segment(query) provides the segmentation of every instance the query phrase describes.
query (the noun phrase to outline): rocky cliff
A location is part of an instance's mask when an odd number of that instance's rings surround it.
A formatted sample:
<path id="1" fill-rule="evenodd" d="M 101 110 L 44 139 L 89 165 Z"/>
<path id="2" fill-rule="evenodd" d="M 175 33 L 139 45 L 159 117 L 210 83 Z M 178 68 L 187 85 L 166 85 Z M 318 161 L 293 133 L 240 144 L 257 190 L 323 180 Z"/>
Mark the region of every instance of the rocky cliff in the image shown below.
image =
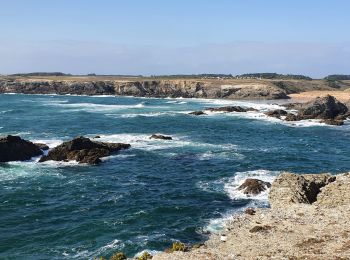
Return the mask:
<path id="1" fill-rule="evenodd" d="M 285 90 L 269 82 L 255 83 L 226 84 L 219 81 L 174 80 L 137 80 L 133 81 L 111 80 L 103 80 L 97 81 L 91 80 L 87 81 L 75 80 L 46 80 L 24 79 L 8 79 L 0 79 L 0 93 L 46 94 L 56 94 L 95 95 L 123 95 L 143 97 L 172 97 L 195 98 L 216 98 L 239 99 L 283 99 L 288 98 Z"/>

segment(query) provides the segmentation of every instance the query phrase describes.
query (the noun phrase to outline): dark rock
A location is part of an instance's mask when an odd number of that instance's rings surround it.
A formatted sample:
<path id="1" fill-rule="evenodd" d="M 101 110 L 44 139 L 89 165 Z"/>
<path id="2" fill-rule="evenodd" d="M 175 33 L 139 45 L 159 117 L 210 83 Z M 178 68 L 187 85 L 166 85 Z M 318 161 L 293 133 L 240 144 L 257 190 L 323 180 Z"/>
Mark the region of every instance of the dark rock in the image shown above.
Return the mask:
<path id="1" fill-rule="evenodd" d="M 172 137 L 171 136 L 167 136 L 155 134 L 154 133 L 151 137 L 150 135 L 150 139 L 155 139 L 168 140 L 172 140 Z"/>
<path id="2" fill-rule="evenodd" d="M 251 215 L 255 215 L 256 211 L 256 210 L 252 208 L 248 208 L 243 212 L 246 214 Z"/>
<path id="3" fill-rule="evenodd" d="M 212 108 L 208 108 L 209 111 L 216 112 L 241 112 L 256 111 L 256 109 L 252 108 L 244 108 L 240 106 L 226 106 L 224 107 Z"/>
<path id="4" fill-rule="evenodd" d="M 347 106 L 344 104 L 340 102 L 335 98 L 333 96 L 327 95 L 326 97 L 318 98 L 314 100 L 303 105 L 303 108 L 301 109 L 299 113 L 299 117 L 303 119 L 333 119 L 340 115 L 344 115 L 347 114 L 348 110 Z"/>
<path id="5" fill-rule="evenodd" d="M 285 121 L 297 121 L 301 119 L 296 115 L 291 113 L 288 113 L 285 118 Z"/>
<path id="6" fill-rule="evenodd" d="M 197 115 L 195 116 L 203 115 L 207 115 L 205 112 L 201 111 L 193 111 L 195 112 L 190 112 L 189 115 Z"/>
<path id="7" fill-rule="evenodd" d="M 49 151 L 48 155 L 44 156 L 40 159 L 40 162 L 49 161 L 47 160 L 61 161 L 74 160 L 80 163 L 97 164 L 101 162 L 100 158 L 107 156 L 123 149 L 127 149 L 131 146 L 129 144 L 117 143 L 107 143 L 92 141 L 88 138 L 82 137 L 78 137 L 71 141 L 65 142 L 62 144 Z"/>
<path id="8" fill-rule="evenodd" d="M 259 232 L 265 232 L 271 229 L 272 227 L 268 225 L 263 225 L 265 226 L 255 226 L 251 229 L 248 231 L 252 233 Z"/>
<path id="9" fill-rule="evenodd" d="M 45 150 L 49 150 L 49 146 L 43 143 L 33 143 L 42 150 L 47 151 Z"/>
<path id="10" fill-rule="evenodd" d="M 248 178 L 248 179 L 245 180 L 243 184 L 238 187 L 238 190 L 243 190 L 243 193 L 246 194 L 256 195 L 260 193 L 270 187 L 271 187 L 271 184 L 269 182 L 265 182 L 261 180 Z"/>
<path id="11" fill-rule="evenodd" d="M 14 136 L 8 135 L 9 136 L 0 138 L 0 162 L 19 161 L 28 160 L 32 158 L 33 157 L 38 156 L 43 154 L 42 150 L 36 145 L 34 143 L 22 139 L 18 136 Z"/>
<path id="12" fill-rule="evenodd" d="M 280 109 L 276 109 L 278 110 L 274 110 L 266 112 L 265 115 L 272 117 L 279 118 L 281 118 L 281 116 L 285 116 L 289 113 L 287 111 Z"/>
<path id="13" fill-rule="evenodd" d="M 323 120 L 320 122 L 323 123 L 330 125 L 340 126 L 344 124 L 343 120 L 327 119 Z"/>
<path id="14" fill-rule="evenodd" d="M 97 135 L 93 138 L 95 139 L 102 138 L 98 135 Z"/>

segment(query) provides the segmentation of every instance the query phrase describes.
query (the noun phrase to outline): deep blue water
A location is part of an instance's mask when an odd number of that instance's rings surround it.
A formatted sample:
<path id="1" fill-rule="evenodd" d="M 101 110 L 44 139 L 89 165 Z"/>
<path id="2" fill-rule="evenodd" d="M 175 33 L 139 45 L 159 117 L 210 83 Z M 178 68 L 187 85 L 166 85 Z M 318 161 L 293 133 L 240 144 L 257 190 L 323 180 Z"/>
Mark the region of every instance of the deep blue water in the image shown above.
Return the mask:
<path id="1" fill-rule="evenodd" d="M 169 99 L 152 99 L 121 97 L 94 97 L 31 95 L 0 95 L 0 135 L 17 134 L 28 140 L 47 142 L 51 147 L 80 135 L 91 137 L 100 134 L 102 141 L 114 141 L 130 143 L 132 148 L 105 159 L 100 166 L 78 165 L 74 163 L 36 163 L 36 159 L 26 162 L 14 162 L 0 165 L 0 258 L 33 259 L 85 259 L 103 255 L 107 256 L 122 249 L 129 257 L 143 250 L 163 250 L 176 240 L 192 244 L 206 239 L 206 230 L 213 231 L 221 224 L 220 220 L 232 213 L 240 211 L 251 204 L 266 206 L 266 194 L 253 198 L 247 198 L 235 190 L 241 180 L 251 175 L 271 181 L 280 171 L 290 171 L 298 173 L 341 172 L 349 170 L 350 162 L 350 126 L 332 127 L 310 122 L 294 125 L 266 119 L 261 113 L 237 114 L 211 114 L 207 116 L 189 116 L 187 112 L 235 102 L 207 100 Z M 173 136 L 174 141 L 163 141 L 149 140 L 149 135 L 159 133 Z M 277 107 L 272 105 L 257 104 L 257 108 L 266 109 Z"/>

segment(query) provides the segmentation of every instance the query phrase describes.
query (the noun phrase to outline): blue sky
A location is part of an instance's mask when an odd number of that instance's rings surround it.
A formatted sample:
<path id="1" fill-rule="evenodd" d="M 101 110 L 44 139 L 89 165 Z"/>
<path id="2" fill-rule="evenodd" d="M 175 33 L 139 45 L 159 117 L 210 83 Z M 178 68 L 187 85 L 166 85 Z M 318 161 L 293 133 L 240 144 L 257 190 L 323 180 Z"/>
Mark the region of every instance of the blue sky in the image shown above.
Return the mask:
<path id="1" fill-rule="evenodd" d="M 350 9 L 350 0 L 298 0 L 288 1 L 277 0 L 176 0 L 171 1 L 149 0 L 94 0 L 21 0 L 0 0 L 0 73 L 7 73 L 41 71 L 60 71 L 73 73 L 126 74 L 157 74 L 228 73 L 235 74 L 253 72 L 299 73 L 319 77 L 334 73 L 350 74 L 350 17 L 347 13 Z"/>

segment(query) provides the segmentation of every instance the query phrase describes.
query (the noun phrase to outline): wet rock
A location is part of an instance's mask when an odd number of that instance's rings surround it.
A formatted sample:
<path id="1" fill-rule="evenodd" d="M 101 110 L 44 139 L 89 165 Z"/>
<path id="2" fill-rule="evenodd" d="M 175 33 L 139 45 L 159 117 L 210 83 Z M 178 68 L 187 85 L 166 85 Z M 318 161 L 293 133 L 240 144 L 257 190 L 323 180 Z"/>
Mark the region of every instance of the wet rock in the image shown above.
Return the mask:
<path id="1" fill-rule="evenodd" d="M 129 144 L 117 143 L 107 143 L 92 141 L 88 138 L 82 137 L 78 137 L 71 141 L 65 142 L 51 150 L 50 150 L 48 154 L 40 159 L 40 162 L 51 160 L 58 161 L 65 161 L 74 160 L 80 163 L 97 164 L 101 162 L 100 158 L 108 156 L 114 153 L 123 149 L 127 149 L 131 146 Z"/>
<path id="2" fill-rule="evenodd" d="M 285 118 L 284 120 L 287 121 L 297 121 L 301 119 L 296 115 L 291 113 L 290 113 L 288 113 Z"/>
<path id="3" fill-rule="evenodd" d="M 153 134 L 154 135 L 150 136 L 150 139 L 154 139 L 167 140 L 172 140 L 172 137 L 171 136 L 167 136 L 163 135 Z"/>
<path id="4" fill-rule="evenodd" d="M 195 112 L 190 112 L 189 115 L 197 115 L 195 116 L 203 115 L 207 115 L 205 112 L 201 111 L 193 111 Z"/>
<path id="5" fill-rule="evenodd" d="M 36 145 L 33 143 L 29 141 L 24 140 L 17 136 L 7 135 L 9 136 L 0 138 L 0 162 L 19 161 L 28 160 L 32 158 L 33 157 L 38 156 L 43 154 L 42 150 Z"/>
<path id="6" fill-rule="evenodd" d="M 281 118 L 281 116 L 285 116 L 289 113 L 287 111 L 280 109 L 276 109 L 278 110 L 274 110 L 266 112 L 265 115 L 272 117 L 279 118 Z"/>
<path id="7" fill-rule="evenodd" d="M 102 138 L 98 135 L 97 135 L 93 138 L 95 139 Z"/>
<path id="8" fill-rule="evenodd" d="M 342 120 L 328 119 L 324 119 L 326 120 L 322 120 L 321 123 L 324 123 L 330 125 L 340 126 L 344 124 L 344 121 Z"/>
<path id="9" fill-rule="evenodd" d="M 245 180 L 243 184 L 238 187 L 238 190 L 243 190 L 243 193 L 246 194 L 252 195 L 256 195 L 264 191 L 272 185 L 268 182 L 265 182 L 261 180 L 248 178 L 248 179 Z"/>
<path id="10" fill-rule="evenodd" d="M 42 150 L 44 151 L 49 150 L 49 146 L 43 143 L 33 143 Z"/>
<path id="11" fill-rule="evenodd" d="M 239 106 L 226 106 L 224 107 L 212 108 L 208 108 L 209 111 L 216 112 L 241 112 L 256 111 L 256 109 L 252 108 L 246 108 Z"/>

